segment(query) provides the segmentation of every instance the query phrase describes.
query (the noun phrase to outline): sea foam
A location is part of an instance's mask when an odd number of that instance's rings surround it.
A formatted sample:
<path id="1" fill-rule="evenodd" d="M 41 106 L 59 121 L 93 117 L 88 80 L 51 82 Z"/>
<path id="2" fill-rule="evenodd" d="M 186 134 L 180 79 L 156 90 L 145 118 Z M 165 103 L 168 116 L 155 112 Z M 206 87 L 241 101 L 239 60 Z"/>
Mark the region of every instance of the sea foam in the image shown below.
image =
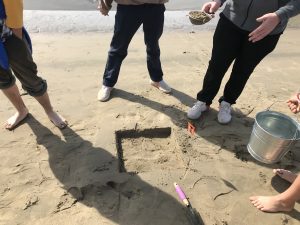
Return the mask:
<path id="1" fill-rule="evenodd" d="M 114 24 L 115 16 L 115 11 L 110 12 L 109 16 L 103 16 L 97 11 L 59 11 L 25 10 L 24 15 L 25 25 L 29 32 L 34 33 L 62 33 L 95 32 L 112 32 Z M 210 30 L 215 28 L 218 18 L 215 18 L 205 25 L 197 26 L 191 24 L 188 17 L 188 11 L 165 11 L 165 31 L 169 31 L 180 30 L 185 31 Z"/>

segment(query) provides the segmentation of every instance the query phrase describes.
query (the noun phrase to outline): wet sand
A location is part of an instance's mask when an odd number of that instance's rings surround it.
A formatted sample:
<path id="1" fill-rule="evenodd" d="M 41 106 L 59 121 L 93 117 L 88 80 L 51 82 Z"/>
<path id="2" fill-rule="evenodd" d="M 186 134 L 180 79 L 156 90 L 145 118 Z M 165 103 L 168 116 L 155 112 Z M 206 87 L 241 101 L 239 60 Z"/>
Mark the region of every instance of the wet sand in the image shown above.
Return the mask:
<path id="1" fill-rule="evenodd" d="M 248 197 L 254 195 L 274 195 L 289 186 L 279 178 L 272 175 L 272 168 L 285 168 L 300 172 L 300 144 L 278 164 L 269 166 L 257 162 L 249 154 L 246 148 L 256 114 L 274 103 L 273 109 L 291 115 L 284 102 L 292 92 L 299 88 L 300 49 L 299 30 L 288 29 L 283 36 L 275 52 L 265 59 L 255 71 L 234 109 L 232 123 L 222 127 L 216 120 L 218 105 L 215 100 L 209 113 L 196 122 L 196 133 L 193 137 L 186 130 L 187 124 L 186 111 L 194 103 L 196 94 L 200 89 L 211 51 L 213 32 L 166 32 L 161 39 L 162 62 L 166 80 L 173 88 L 172 95 L 165 95 L 149 85 L 149 79 L 145 61 L 145 49 L 142 32 L 135 36 L 129 49 L 129 54 L 124 62 L 118 83 L 110 101 L 101 104 L 96 99 L 112 33 L 66 34 L 33 34 L 34 57 L 39 67 L 40 75 L 47 80 L 53 105 L 69 121 L 70 127 L 62 131 L 55 128 L 35 101 L 26 94 L 23 98 L 31 113 L 30 117 L 12 133 L 1 128 L 0 145 L 0 225 L 7 225 L 63 225 L 67 224 L 94 225 L 104 224 L 139 225 L 189 225 L 188 216 L 173 187 L 173 182 L 178 182 L 185 191 L 194 207 L 207 225 L 267 225 L 298 224 L 300 217 L 300 205 L 296 204 L 295 210 L 290 213 L 267 214 L 259 212 L 250 204 Z M 15 112 L 13 107 L 1 93 L 0 117 L 3 121 Z M 120 170 L 122 163 L 126 170 Z M 223 81 L 228 79 L 228 73 Z"/>

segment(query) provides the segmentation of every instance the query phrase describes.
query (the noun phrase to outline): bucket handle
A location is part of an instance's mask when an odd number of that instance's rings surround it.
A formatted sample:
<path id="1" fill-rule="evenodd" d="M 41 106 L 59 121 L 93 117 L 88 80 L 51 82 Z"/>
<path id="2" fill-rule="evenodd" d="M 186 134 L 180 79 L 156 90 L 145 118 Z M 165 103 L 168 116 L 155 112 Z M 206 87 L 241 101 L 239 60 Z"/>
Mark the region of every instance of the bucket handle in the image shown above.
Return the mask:
<path id="1" fill-rule="evenodd" d="M 300 112 L 297 116 L 294 115 L 293 117 L 295 121 L 296 121 L 298 126 L 297 125 L 298 129 L 295 132 L 294 137 L 293 135 L 292 142 L 289 144 L 288 149 L 292 143 L 297 140 L 298 133 L 300 133 L 300 125 L 299 116 Z M 271 107 L 276 104 L 278 103 L 282 103 L 282 102 L 286 103 L 287 102 L 282 100 L 278 100 L 274 102 L 268 107 L 267 107 L 266 111 L 270 111 Z"/>
<path id="2" fill-rule="evenodd" d="M 270 106 L 266 108 L 266 111 L 270 111 L 270 110 L 272 107 L 273 106 L 278 103 L 286 103 L 286 101 L 282 100 L 276 100 L 278 101 L 274 101 Z M 293 117 L 295 121 L 296 119 L 296 121 L 298 124 L 298 130 L 300 130 L 300 120 L 299 122 L 300 113 L 296 116 L 295 114 Z"/>

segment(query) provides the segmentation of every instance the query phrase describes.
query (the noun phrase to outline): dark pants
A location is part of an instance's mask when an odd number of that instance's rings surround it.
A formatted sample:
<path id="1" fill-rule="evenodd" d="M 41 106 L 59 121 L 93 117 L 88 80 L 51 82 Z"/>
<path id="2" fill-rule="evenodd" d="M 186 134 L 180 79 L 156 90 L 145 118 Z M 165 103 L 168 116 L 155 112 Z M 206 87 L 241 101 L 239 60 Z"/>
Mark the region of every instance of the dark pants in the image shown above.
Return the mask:
<path id="1" fill-rule="evenodd" d="M 109 52 L 106 66 L 103 77 L 103 83 L 105 86 L 112 87 L 116 84 L 119 74 L 122 62 L 127 55 L 127 49 L 132 38 L 140 26 L 143 24 L 144 36 L 144 40 L 146 45 L 147 57 L 147 65 L 151 80 L 158 82 L 162 80 L 163 72 L 161 67 L 160 56 L 159 40 L 163 32 L 165 6 L 161 4 L 126 5 L 122 5 L 118 4 L 116 13 L 114 33 Z"/>
<path id="2" fill-rule="evenodd" d="M 275 49 L 280 36 L 280 34 L 267 36 L 263 39 L 255 43 L 248 41 L 249 32 L 242 30 L 235 25 L 221 14 L 221 17 L 214 33 L 212 55 L 203 83 L 203 88 L 197 95 L 197 99 L 210 105 L 218 92 L 223 78 L 229 67 L 234 60 L 233 68 L 231 73 L 230 78 L 226 84 L 223 95 L 219 100 L 220 103 L 223 100 L 231 104 L 235 104 L 237 99 L 242 92 L 248 79 L 255 68 L 263 58 Z"/>
<path id="3" fill-rule="evenodd" d="M 31 51 L 30 53 L 29 47 L 25 40 L 18 39 L 14 34 L 5 41 L 4 46 L 8 56 L 10 68 L 9 70 L 5 70 L 0 67 L 0 89 L 7 89 L 15 84 L 15 78 L 12 73 L 18 78 L 22 85 L 22 88 L 28 92 L 32 96 L 40 96 L 44 94 L 47 90 L 47 86 L 46 82 L 41 78 L 37 76 L 37 67 L 32 58 Z"/>

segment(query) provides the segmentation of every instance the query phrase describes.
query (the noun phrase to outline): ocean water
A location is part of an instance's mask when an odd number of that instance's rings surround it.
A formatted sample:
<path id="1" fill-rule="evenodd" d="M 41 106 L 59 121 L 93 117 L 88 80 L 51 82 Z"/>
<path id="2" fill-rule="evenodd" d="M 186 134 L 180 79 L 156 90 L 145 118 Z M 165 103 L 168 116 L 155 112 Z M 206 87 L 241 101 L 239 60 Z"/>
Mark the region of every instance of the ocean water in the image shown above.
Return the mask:
<path id="1" fill-rule="evenodd" d="M 24 1 L 25 7 L 25 9 L 32 10 L 77 10 L 82 11 L 91 10 L 95 10 L 97 5 L 98 0 L 26 0 Z M 195 9 L 199 9 L 202 7 L 203 3 L 207 2 L 209 0 L 168 0 L 170 1 L 166 4 L 167 10 L 173 10 L 177 11 Z"/>
<path id="2" fill-rule="evenodd" d="M 25 11 L 24 16 L 25 25 L 30 32 L 51 33 L 103 32 L 113 32 L 114 18 L 115 13 L 114 8 L 110 11 L 109 16 L 102 16 L 97 10 L 98 0 L 26 0 L 24 3 Z M 200 9 L 205 1 L 206 0 L 170 0 L 166 5 L 167 9 L 165 16 L 165 31 L 182 30 L 191 31 L 189 32 L 200 30 L 209 30 L 214 29 L 217 21 L 217 17 L 207 24 L 200 26 L 195 26 L 191 24 L 187 15 L 188 15 L 189 10 L 196 9 Z M 114 2 L 114 7 L 117 5 Z"/>
<path id="3" fill-rule="evenodd" d="M 75 33 L 98 32 L 113 32 L 115 11 L 110 12 L 109 16 L 103 16 L 97 11 L 74 11 L 54 10 L 50 11 L 46 10 L 26 10 L 24 13 L 24 18 L 25 26 L 29 32 L 34 33 Z M 202 30 L 213 30 L 215 27 L 218 20 L 218 15 L 205 25 L 200 25 L 196 26 L 191 24 L 187 15 L 189 11 L 166 11 L 165 14 L 165 22 L 164 31 L 179 31 L 196 32 Z"/>
<path id="4" fill-rule="evenodd" d="M 68 33 L 69 32 L 112 32 L 113 30 L 115 12 L 113 8 L 109 16 L 103 17 L 97 10 L 98 0 L 24 0 L 25 10 L 25 24 L 30 32 Z M 202 30 L 213 30 L 217 24 L 218 18 L 218 13 L 216 13 L 216 17 L 206 24 L 199 26 L 195 26 L 190 23 L 187 15 L 190 10 L 201 9 L 202 5 L 209 0 L 168 0 L 170 1 L 166 4 L 167 10 L 165 14 L 165 31 L 180 30 L 184 30 L 192 32 L 196 32 Z M 290 21 L 289 26 L 291 28 L 300 28 L 300 16 L 297 16 Z M 114 2 L 113 7 L 117 6 Z"/>

